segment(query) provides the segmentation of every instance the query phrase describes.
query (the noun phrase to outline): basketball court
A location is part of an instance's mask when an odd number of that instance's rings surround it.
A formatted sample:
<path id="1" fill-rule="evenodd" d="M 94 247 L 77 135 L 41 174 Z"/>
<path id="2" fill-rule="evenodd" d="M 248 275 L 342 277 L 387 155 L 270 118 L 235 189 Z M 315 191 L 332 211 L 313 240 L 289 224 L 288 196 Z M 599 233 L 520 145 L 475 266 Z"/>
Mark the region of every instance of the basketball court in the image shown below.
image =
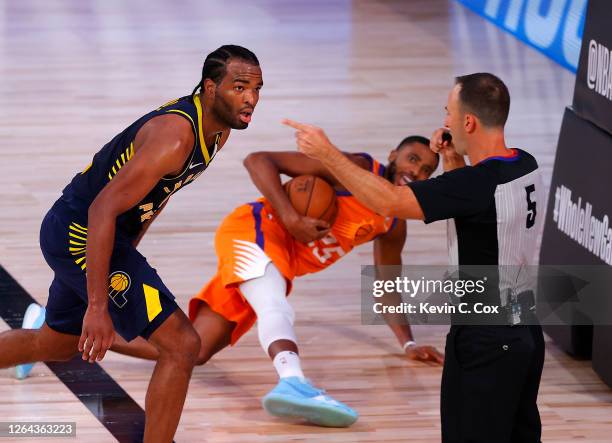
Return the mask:
<path id="1" fill-rule="evenodd" d="M 256 150 L 295 150 L 293 132 L 279 123 L 285 117 L 322 126 L 343 151 L 368 152 L 384 164 L 389 150 L 408 134 L 428 135 L 443 122 L 447 93 L 456 75 L 486 71 L 500 75 L 510 88 L 512 103 L 507 133 L 509 143 L 536 156 L 549 188 L 564 107 L 572 102 L 575 75 L 456 2 L 443 0 L 321 1 L 98 1 L 0 1 L 0 141 L 0 266 L 0 302 L 3 314 L 0 331 L 7 330 L 29 295 L 44 306 L 52 276 L 38 246 L 41 219 L 74 174 L 87 166 L 96 151 L 130 122 L 171 99 L 189 94 L 198 80 L 204 55 L 225 43 L 241 44 L 257 53 L 265 85 L 251 124 L 247 131 L 236 131 L 200 180 L 173 198 L 139 247 L 186 310 L 188 301 L 215 272 L 214 233 L 222 218 L 236 206 L 259 197 L 241 161 Z M 440 442 L 439 390 L 442 368 L 407 360 L 388 327 L 361 325 L 360 266 L 372 263 L 372 246 L 367 243 L 326 271 L 296 280 L 290 300 L 297 314 L 296 326 L 305 373 L 335 397 L 358 411 L 361 418 L 348 429 L 329 429 L 268 417 L 259 401 L 276 383 L 276 373 L 259 346 L 256 330 L 194 371 L 185 407 L 175 438 L 176 442 Z M 15 380 L 12 369 L 0 370 L 0 422 L 77 422 L 76 440 L 89 442 L 134 441 L 141 431 L 145 394 L 154 364 L 109 352 L 101 364 L 90 367 L 78 361 L 59 365 L 36 364 L 28 380 Z M 539 398 L 544 442 L 607 442 L 612 432 L 612 391 L 598 378 L 589 361 L 572 358 L 547 338 L 546 359 Z M 446 224 L 409 221 L 404 264 L 446 264 Z M 414 327 L 417 340 L 443 349 L 447 326 Z"/>

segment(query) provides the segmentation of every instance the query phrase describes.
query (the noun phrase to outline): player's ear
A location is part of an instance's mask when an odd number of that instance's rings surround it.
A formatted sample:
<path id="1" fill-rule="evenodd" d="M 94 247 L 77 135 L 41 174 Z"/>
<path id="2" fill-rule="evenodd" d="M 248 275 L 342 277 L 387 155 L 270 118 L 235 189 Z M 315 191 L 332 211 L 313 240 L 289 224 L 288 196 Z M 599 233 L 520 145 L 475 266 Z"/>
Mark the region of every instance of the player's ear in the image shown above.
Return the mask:
<path id="1" fill-rule="evenodd" d="M 393 149 L 389 154 L 388 159 L 389 163 L 390 163 L 396 160 L 398 155 L 398 149 Z"/>
<path id="2" fill-rule="evenodd" d="M 212 80 L 208 78 L 204 80 L 203 85 L 203 89 L 206 97 L 210 99 L 214 99 L 216 92 L 216 87 L 217 87 L 216 83 Z"/>

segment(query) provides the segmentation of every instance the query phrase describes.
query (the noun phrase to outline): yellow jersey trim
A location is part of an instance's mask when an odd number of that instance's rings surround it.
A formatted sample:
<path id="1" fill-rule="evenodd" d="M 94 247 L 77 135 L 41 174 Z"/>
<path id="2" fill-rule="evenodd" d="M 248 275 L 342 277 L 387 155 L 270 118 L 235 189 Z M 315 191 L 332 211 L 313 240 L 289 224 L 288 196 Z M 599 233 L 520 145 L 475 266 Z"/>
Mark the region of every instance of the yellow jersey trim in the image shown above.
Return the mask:
<path id="1" fill-rule="evenodd" d="M 181 110 L 175 109 L 166 111 L 168 112 L 179 113 L 183 115 L 189 119 L 193 126 L 194 132 L 198 131 L 198 137 L 200 141 L 200 144 L 205 161 L 207 165 L 210 161 L 209 155 L 205 145 L 203 141 L 203 136 L 201 132 L 201 129 L 197 126 L 193 120 L 190 115 Z"/>
<path id="2" fill-rule="evenodd" d="M 91 162 L 81 173 L 81 175 L 85 174 L 93 165 L 93 162 Z"/>
<path id="3" fill-rule="evenodd" d="M 193 97 L 194 103 L 196 107 L 198 122 L 197 129 L 198 127 L 198 133 L 201 149 L 207 166 L 211 160 L 207 147 L 205 143 L 203 131 L 201 126 L 202 118 L 202 108 L 200 100 L 199 95 L 195 94 Z"/>

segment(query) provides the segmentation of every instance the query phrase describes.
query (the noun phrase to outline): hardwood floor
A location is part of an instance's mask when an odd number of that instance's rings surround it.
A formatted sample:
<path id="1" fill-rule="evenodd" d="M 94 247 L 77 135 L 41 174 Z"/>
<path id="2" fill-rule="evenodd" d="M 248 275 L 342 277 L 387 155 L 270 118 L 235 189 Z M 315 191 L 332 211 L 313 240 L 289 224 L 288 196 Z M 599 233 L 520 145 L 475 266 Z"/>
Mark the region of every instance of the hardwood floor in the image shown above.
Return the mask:
<path id="1" fill-rule="evenodd" d="M 216 271 L 213 234 L 222 217 L 239 204 L 258 195 L 241 163 L 250 151 L 294 149 L 292 132 L 279 124 L 284 116 L 322 126 L 338 146 L 351 151 L 368 151 L 383 162 L 389 150 L 408 134 L 428 135 L 443 122 L 446 97 L 455 75 L 488 70 L 501 76 L 511 89 L 512 105 L 507 133 L 510 144 L 528 150 L 537 157 L 549 185 L 563 109 L 571 102 L 575 76 L 456 3 L 442 0 L 322 1 L 129 1 L 4 1 L 0 2 L 0 262 L 39 303 L 45 303 L 52 274 L 39 251 L 38 234 L 42 217 L 74 174 L 88 164 L 95 151 L 139 116 L 175 97 L 188 94 L 198 82 L 204 55 L 225 43 L 237 43 L 252 49 L 261 61 L 265 85 L 249 130 L 233 133 L 227 145 L 196 184 L 176 195 L 142 242 L 141 250 L 175 293 L 181 307 Z M 371 263 L 371 246 L 365 245 L 325 272 L 297 280 L 291 301 L 297 313 L 297 328 L 306 375 L 360 413 L 360 420 L 350 429 L 330 430 L 268 418 L 259 400 L 275 383 L 275 373 L 252 330 L 240 343 L 195 370 L 176 442 L 439 442 L 439 390 L 441 369 L 407 361 L 387 327 L 360 324 L 359 265 Z M 539 402 L 546 442 L 609 441 L 612 428 L 612 392 L 594 374 L 588 361 L 574 361 L 549 342 Z M 44 365 L 38 364 L 27 381 L 15 381 L 10 370 L 0 370 L 0 421 L 20 420 L 77 421 L 78 441 L 107 442 L 114 438 Z M 410 264 L 446 264 L 445 223 L 410 223 L 404 262 Z M 142 407 L 153 364 L 110 353 L 101 365 Z M 418 341 L 443 347 L 446 327 L 417 327 Z M 0 320 L 0 331 L 9 328 Z"/>

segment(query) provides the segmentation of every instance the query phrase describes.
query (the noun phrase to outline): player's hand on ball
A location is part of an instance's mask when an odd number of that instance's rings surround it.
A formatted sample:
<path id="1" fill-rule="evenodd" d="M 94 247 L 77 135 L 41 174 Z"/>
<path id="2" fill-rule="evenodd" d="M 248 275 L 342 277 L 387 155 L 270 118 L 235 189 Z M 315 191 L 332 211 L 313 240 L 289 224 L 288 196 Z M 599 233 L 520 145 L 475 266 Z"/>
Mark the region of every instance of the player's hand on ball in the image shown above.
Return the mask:
<path id="1" fill-rule="evenodd" d="M 441 366 L 444 362 L 444 357 L 435 347 L 431 346 L 420 346 L 416 345 L 407 348 L 405 354 L 412 360 L 426 362 L 432 362 Z"/>
<path id="2" fill-rule="evenodd" d="M 449 141 L 448 138 L 445 140 L 444 134 L 448 132 L 445 128 L 440 128 L 434 131 L 430 139 L 430 148 L 433 152 L 438 153 L 442 155 L 452 154 L 456 153 L 454 145 L 451 138 Z"/>
<path id="3" fill-rule="evenodd" d="M 112 321 L 107 306 L 101 307 L 95 307 L 90 304 L 87 309 L 83 321 L 82 333 L 78 345 L 79 352 L 83 352 L 82 359 L 90 362 L 101 361 L 114 342 L 115 333 Z"/>
<path id="4" fill-rule="evenodd" d="M 330 225 L 326 221 L 297 214 L 298 215 L 283 219 L 283 223 L 290 234 L 297 240 L 303 243 L 308 243 L 325 237 L 331 230 Z"/>
<path id="5" fill-rule="evenodd" d="M 299 151 L 308 156 L 315 159 L 320 159 L 326 156 L 334 147 L 323 130 L 321 128 L 311 125 L 301 123 L 288 119 L 284 119 L 282 123 L 297 130 L 295 134 L 297 146 Z"/>

